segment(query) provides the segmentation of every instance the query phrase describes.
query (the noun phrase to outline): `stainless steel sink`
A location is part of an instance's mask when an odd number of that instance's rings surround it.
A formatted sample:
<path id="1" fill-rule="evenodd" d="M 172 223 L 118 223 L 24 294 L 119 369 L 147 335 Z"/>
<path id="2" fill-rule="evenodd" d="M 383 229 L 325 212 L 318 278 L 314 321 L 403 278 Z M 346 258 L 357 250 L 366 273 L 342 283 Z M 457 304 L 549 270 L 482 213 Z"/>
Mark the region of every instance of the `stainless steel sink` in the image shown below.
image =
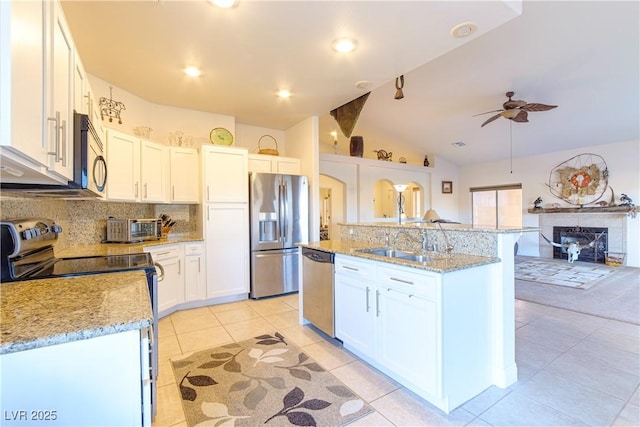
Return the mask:
<path id="1" fill-rule="evenodd" d="M 419 262 L 427 262 L 431 261 L 431 257 L 427 255 L 417 254 L 412 254 L 408 255 L 402 256 L 397 257 L 404 260 Z"/>
<path id="2" fill-rule="evenodd" d="M 360 252 L 380 256 L 396 258 L 403 258 L 407 257 L 418 256 L 416 254 L 409 252 L 402 251 L 390 248 L 372 248 L 370 249 L 363 249 L 358 251 Z"/>

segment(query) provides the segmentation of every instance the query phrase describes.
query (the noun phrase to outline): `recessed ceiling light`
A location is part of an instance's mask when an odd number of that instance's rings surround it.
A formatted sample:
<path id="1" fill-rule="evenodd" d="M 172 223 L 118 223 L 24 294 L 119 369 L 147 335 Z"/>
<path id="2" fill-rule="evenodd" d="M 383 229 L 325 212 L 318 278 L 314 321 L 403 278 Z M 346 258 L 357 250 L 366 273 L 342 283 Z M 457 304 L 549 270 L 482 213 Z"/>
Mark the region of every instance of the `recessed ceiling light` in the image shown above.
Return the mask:
<path id="1" fill-rule="evenodd" d="M 233 8 L 237 6 L 238 4 L 238 0 L 209 0 L 212 4 L 218 7 L 226 9 Z"/>
<path id="2" fill-rule="evenodd" d="M 347 38 L 340 38 L 334 40 L 331 45 L 333 50 L 337 52 L 343 53 L 347 53 L 352 52 L 358 47 L 358 43 L 355 39 Z"/>
<path id="3" fill-rule="evenodd" d="M 471 35 L 476 32 L 477 28 L 476 24 L 472 22 L 464 22 L 453 27 L 450 32 L 450 35 L 455 38 L 462 38 L 467 37 Z"/>
<path id="4" fill-rule="evenodd" d="M 371 82 L 369 81 L 363 80 L 355 83 L 355 87 L 362 90 L 368 90 L 371 86 Z"/>
<path id="5" fill-rule="evenodd" d="M 196 67 L 191 66 L 184 68 L 184 73 L 188 76 L 193 77 L 197 77 L 201 75 L 201 71 Z"/>
<path id="6" fill-rule="evenodd" d="M 290 97 L 291 95 L 290 91 L 285 89 L 282 89 L 277 92 L 278 97 L 285 99 Z"/>

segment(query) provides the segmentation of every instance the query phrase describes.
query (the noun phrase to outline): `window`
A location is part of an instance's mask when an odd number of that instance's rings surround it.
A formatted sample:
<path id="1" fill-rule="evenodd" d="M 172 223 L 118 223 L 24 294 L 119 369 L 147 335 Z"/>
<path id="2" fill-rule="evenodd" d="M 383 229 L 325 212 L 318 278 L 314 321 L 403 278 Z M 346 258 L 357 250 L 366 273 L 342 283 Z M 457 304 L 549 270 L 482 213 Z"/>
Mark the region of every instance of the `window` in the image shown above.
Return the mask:
<path id="1" fill-rule="evenodd" d="M 510 226 L 517 227 L 522 227 L 522 195 L 521 184 L 515 184 L 502 186 L 471 188 L 473 221 L 473 226 L 508 227 Z"/>

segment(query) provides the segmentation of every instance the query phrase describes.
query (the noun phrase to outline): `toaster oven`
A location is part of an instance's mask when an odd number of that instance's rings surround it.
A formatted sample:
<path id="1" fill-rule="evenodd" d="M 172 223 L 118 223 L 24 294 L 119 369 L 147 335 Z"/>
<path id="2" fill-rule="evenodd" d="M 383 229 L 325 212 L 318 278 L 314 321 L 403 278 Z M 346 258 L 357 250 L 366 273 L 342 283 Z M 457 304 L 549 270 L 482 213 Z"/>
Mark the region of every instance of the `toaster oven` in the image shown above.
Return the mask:
<path id="1" fill-rule="evenodd" d="M 161 239 L 162 235 L 162 220 L 153 218 L 151 219 L 119 219 L 107 218 L 106 242 L 119 243 L 130 243 Z"/>

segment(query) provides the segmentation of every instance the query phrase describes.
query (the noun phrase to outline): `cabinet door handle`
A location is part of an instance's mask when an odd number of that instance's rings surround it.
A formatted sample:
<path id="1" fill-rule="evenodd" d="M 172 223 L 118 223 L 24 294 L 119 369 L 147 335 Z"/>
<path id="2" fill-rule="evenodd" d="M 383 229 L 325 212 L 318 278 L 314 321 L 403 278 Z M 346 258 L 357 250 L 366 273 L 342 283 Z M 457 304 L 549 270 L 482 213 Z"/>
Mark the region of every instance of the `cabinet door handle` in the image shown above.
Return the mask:
<path id="1" fill-rule="evenodd" d="M 357 268 L 352 267 L 348 266 L 344 266 L 343 264 L 342 268 L 345 269 L 352 271 L 356 271 L 356 272 L 360 270 Z"/>
<path id="2" fill-rule="evenodd" d="M 60 125 L 59 127 L 60 121 L 60 111 L 56 111 L 55 117 L 48 117 L 48 121 L 55 121 L 55 140 L 54 151 L 50 151 L 46 154 L 55 156 L 55 161 L 56 163 L 60 161 Z"/>
<path id="3" fill-rule="evenodd" d="M 198 271 L 200 274 L 201 270 L 201 257 L 199 257 L 198 260 Z"/>
<path id="4" fill-rule="evenodd" d="M 182 274 L 181 273 L 181 260 L 178 260 L 178 275 Z"/>
<path id="5" fill-rule="evenodd" d="M 161 252 L 156 254 L 157 258 L 158 257 L 169 254 L 172 252 L 170 251 L 164 251 L 166 252 Z"/>
<path id="6" fill-rule="evenodd" d="M 208 184 L 207 187 L 207 201 L 210 201 L 210 189 Z"/>
<path id="7" fill-rule="evenodd" d="M 66 122 L 64 119 L 61 123 L 60 128 L 61 137 L 62 151 L 63 152 L 60 158 L 62 162 L 63 167 L 66 167 L 67 163 L 66 159 L 67 155 L 67 147 L 66 126 Z"/>
<path id="8" fill-rule="evenodd" d="M 391 280 L 402 283 L 412 285 L 414 285 L 413 281 L 410 281 L 393 277 L 390 277 L 390 281 Z"/>
<path id="9" fill-rule="evenodd" d="M 368 313 L 370 308 L 369 301 L 369 297 L 370 289 L 367 285 L 366 290 L 366 312 Z"/>
<path id="10" fill-rule="evenodd" d="M 379 304 L 379 297 L 380 293 L 377 289 L 376 291 L 376 317 L 379 317 L 380 313 Z"/>
<path id="11" fill-rule="evenodd" d="M 175 200 L 175 186 L 176 185 L 172 186 L 172 199 Z"/>
<path id="12" fill-rule="evenodd" d="M 134 197 L 136 197 L 137 199 L 138 195 L 138 190 L 139 184 L 137 181 L 135 184 L 135 193 Z"/>
<path id="13" fill-rule="evenodd" d="M 144 197 L 145 199 L 148 198 L 148 185 L 145 181 L 144 186 Z"/>

